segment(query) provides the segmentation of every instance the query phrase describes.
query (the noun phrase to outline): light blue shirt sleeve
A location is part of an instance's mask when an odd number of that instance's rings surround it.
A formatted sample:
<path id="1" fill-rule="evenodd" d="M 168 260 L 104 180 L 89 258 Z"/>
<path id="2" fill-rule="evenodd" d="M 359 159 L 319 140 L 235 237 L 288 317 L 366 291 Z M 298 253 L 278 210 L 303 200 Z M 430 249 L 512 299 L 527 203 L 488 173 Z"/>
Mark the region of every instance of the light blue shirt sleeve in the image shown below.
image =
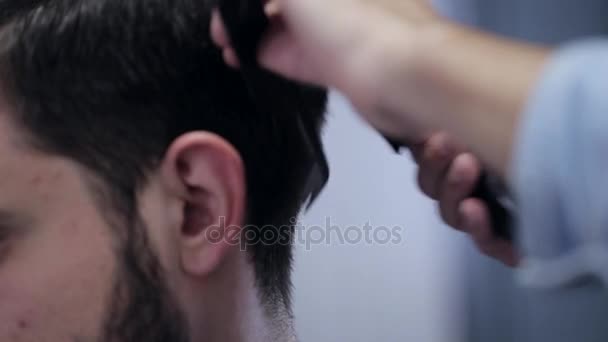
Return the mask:
<path id="1" fill-rule="evenodd" d="M 520 280 L 527 286 L 540 287 L 566 286 L 591 277 L 597 278 L 608 286 L 608 62 L 608 40 L 600 39 L 572 44 L 559 50 L 548 64 L 524 113 L 516 141 L 512 166 L 512 181 L 519 212 L 518 241 L 523 260 L 519 273 Z"/>

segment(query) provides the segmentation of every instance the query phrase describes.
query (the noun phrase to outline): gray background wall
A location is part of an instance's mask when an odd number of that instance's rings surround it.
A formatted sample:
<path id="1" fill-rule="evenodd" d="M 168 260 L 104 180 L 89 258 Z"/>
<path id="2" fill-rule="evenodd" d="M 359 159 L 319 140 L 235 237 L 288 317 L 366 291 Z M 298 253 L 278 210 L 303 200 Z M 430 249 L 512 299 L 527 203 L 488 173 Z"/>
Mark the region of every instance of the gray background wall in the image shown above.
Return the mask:
<path id="1" fill-rule="evenodd" d="M 424 341 L 435 342 L 458 341 L 456 337 L 463 334 L 467 324 L 458 320 L 465 317 L 462 304 L 464 291 L 459 249 L 453 247 L 457 235 L 442 228 L 435 217 L 432 204 L 415 190 L 414 171 L 409 156 L 398 156 L 391 153 L 385 142 L 372 132 L 351 113 L 347 103 L 335 95 L 330 108 L 330 118 L 326 133 L 326 148 L 332 168 L 332 175 L 326 191 L 302 221 L 304 226 L 324 225 L 327 218 L 344 231 L 350 226 L 363 227 L 368 221 L 373 226 L 403 227 L 401 244 L 340 243 L 334 234 L 329 244 L 317 242 L 307 250 L 305 243 L 298 244 L 294 275 L 296 321 L 301 341 Z"/>

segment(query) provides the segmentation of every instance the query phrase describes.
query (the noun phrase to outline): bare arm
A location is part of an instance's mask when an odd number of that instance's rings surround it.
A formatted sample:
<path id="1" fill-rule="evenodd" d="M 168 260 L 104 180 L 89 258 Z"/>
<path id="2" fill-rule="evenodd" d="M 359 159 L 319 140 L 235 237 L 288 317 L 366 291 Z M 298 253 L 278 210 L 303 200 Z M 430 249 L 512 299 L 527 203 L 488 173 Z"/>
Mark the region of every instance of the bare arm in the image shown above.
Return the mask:
<path id="1" fill-rule="evenodd" d="M 469 147 L 494 172 L 503 177 L 507 175 L 509 162 L 511 158 L 511 147 L 519 117 L 536 82 L 549 54 L 547 49 L 499 38 L 458 26 L 449 26 L 425 41 L 418 51 L 407 57 L 410 61 L 409 66 L 387 66 L 387 71 L 382 71 L 387 79 L 378 90 L 378 102 L 373 106 L 379 110 L 378 115 L 386 115 L 395 121 L 379 128 L 394 136 L 400 137 L 400 132 L 408 132 L 408 125 L 418 125 L 429 131 L 445 131 Z M 402 89 L 410 89 L 409 94 Z"/>

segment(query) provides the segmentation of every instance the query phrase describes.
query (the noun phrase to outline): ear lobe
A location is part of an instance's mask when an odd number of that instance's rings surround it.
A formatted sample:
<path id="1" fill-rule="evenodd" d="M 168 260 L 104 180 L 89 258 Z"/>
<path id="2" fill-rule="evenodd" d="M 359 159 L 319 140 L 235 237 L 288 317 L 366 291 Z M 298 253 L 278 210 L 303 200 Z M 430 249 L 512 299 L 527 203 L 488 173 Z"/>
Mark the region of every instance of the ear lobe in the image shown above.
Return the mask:
<path id="1" fill-rule="evenodd" d="M 182 268 L 185 272 L 194 276 L 204 276 L 216 270 L 233 250 L 239 246 L 237 237 L 244 220 L 246 191 L 244 166 L 239 154 L 232 146 L 219 136 L 205 132 L 193 132 L 180 137 L 171 145 L 163 163 L 163 178 L 168 178 L 165 182 L 180 196 L 183 203 L 183 217 L 179 228 L 180 244 L 180 260 Z"/>

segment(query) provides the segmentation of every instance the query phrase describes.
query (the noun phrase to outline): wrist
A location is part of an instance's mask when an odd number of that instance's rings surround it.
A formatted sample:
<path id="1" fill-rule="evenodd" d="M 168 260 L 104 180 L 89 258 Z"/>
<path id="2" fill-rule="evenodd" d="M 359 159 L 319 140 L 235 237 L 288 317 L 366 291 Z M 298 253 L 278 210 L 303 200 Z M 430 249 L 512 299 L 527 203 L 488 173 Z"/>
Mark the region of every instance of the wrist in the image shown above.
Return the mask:
<path id="1" fill-rule="evenodd" d="M 443 66 L 439 57 L 450 53 L 451 40 L 457 35 L 458 27 L 440 18 L 424 25 L 411 32 L 408 37 L 401 34 L 388 35 L 374 47 L 376 64 L 374 63 L 373 77 L 369 83 L 368 96 L 365 103 L 361 104 L 374 126 L 384 133 L 396 138 L 409 139 L 420 135 L 424 132 L 436 129 L 441 112 L 439 106 L 443 100 L 445 91 L 439 91 L 441 87 L 448 86 L 444 84 Z"/>
<path id="2" fill-rule="evenodd" d="M 403 73 L 410 88 L 409 93 L 401 95 L 401 100 L 393 94 L 390 98 L 397 99 L 390 105 L 397 106 L 407 104 L 406 108 L 411 111 L 409 124 L 413 123 L 431 130 L 442 130 L 467 144 L 493 172 L 502 175 L 510 158 L 510 151 L 519 116 L 538 77 L 549 51 L 542 47 L 490 35 L 470 28 L 449 23 L 445 23 L 442 30 L 438 30 L 437 36 L 426 38 L 410 57 L 410 69 Z"/>

